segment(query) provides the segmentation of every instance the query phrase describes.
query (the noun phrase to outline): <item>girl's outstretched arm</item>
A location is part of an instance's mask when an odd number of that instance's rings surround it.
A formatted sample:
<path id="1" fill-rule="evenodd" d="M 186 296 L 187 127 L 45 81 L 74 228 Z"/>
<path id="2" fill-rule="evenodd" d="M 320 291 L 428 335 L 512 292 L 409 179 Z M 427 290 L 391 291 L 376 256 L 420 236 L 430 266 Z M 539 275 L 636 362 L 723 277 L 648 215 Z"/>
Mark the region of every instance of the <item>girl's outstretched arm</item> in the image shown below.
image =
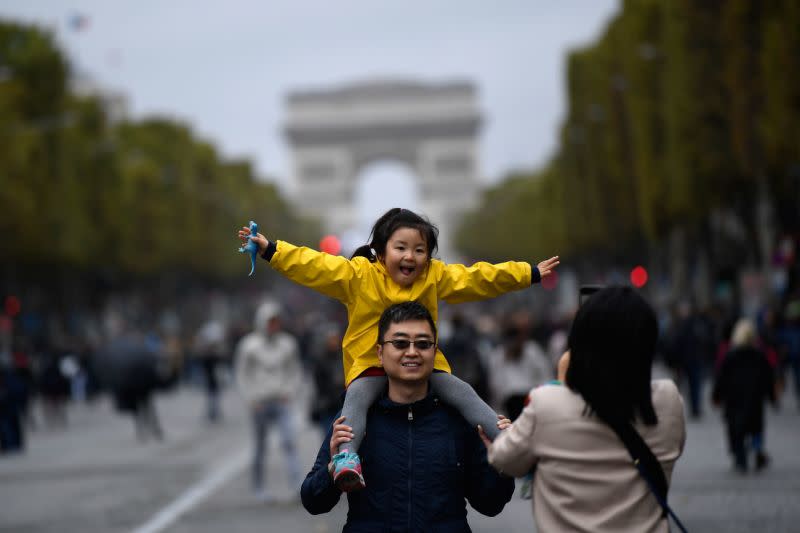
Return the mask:
<path id="1" fill-rule="evenodd" d="M 470 266 L 459 264 L 445 264 L 437 260 L 431 260 L 430 267 L 436 278 L 439 299 L 452 304 L 488 299 L 510 292 L 529 288 L 532 284 L 540 281 L 538 269 L 527 262 L 510 261 L 505 263 L 493 264 L 486 262 L 477 262 Z"/>
<path id="2" fill-rule="evenodd" d="M 258 245 L 258 255 L 268 261 L 274 270 L 282 274 L 292 281 L 344 302 L 350 300 L 352 289 L 351 284 L 356 276 L 356 266 L 346 258 L 317 251 L 310 248 L 295 246 L 285 241 L 269 240 L 261 233 L 257 233 L 250 240 Z M 242 227 L 237 234 L 243 243 L 247 242 L 250 232 L 249 227 Z"/>

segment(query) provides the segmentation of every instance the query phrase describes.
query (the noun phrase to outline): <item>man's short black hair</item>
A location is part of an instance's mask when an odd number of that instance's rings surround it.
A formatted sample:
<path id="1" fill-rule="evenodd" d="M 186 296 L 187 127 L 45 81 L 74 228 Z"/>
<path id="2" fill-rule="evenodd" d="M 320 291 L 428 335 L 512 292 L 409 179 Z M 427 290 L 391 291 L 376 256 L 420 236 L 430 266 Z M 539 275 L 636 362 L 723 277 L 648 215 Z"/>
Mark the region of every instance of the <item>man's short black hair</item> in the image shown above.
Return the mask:
<path id="1" fill-rule="evenodd" d="M 414 301 L 408 301 L 393 305 L 384 310 L 380 318 L 377 342 L 382 342 L 385 334 L 391 325 L 408 321 L 423 320 L 427 321 L 431 327 L 433 335 L 433 340 L 436 341 L 437 335 L 437 329 L 431 314 L 427 308 L 418 302 Z"/>

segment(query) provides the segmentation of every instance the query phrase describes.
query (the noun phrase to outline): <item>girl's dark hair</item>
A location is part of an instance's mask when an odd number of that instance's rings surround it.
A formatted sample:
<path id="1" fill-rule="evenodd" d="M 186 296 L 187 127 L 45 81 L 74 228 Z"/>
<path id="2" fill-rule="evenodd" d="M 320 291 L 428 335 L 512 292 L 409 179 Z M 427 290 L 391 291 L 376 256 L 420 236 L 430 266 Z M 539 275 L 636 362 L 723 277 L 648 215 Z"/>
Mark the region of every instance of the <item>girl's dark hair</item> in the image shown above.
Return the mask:
<path id="1" fill-rule="evenodd" d="M 587 405 L 587 414 L 593 413 L 610 426 L 623 442 L 634 459 L 639 460 L 659 493 L 666 497 L 666 478 L 656 458 L 631 423 L 638 417 L 647 425 L 654 425 L 659 422 L 652 403 L 651 370 L 658 335 L 657 318 L 651 306 L 631 287 L 609 287 L 596 292 L 586 300 L 576 313 L 568 339 L 570 357 L 566 377 L 567 386 L 581 395 Z"/>
<path id="2" fill-rule="evenodd" d="M 350 259 L 357 257 L 366 257 L 372 262 L 385 255 L 386 246 L 391 236 L 398 228 L 410 228 L 418 230 L 426 242 L 428 251 L 428 260 L 432 257 L 438 247 L 438 228 L 425 218 L 409 210 L 400 208 L 392 208 L 381 216 L 375 223 L 370 234 L 370 242 L 356 249 Z"/>

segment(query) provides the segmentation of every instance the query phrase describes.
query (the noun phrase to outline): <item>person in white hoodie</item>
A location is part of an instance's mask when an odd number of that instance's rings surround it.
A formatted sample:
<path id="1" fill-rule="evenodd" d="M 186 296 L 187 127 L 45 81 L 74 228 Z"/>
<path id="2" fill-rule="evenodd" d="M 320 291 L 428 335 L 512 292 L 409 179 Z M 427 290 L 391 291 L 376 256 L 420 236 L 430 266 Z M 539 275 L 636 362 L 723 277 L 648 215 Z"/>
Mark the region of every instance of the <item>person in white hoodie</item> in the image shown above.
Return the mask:
<path id="1" fill-rule="evenodd" d="M 254 331 L 242 338 L 238 344 L 235 352 L 237 385 L 250 408 L 254 439 L 253 456 L 251 470 L 252 487 L 257 498 L 266 501 L 274 499 L 264 486 L 264 458 L 267 441 L 267 429 L 276 424 L 280 432 L 291 493 L 299 491 L 300 475 L 292 411 L 292 401 L 301 383 L 301 364 L 297 340 L 283 329 L 280 317 L 281 309 L 276 303 L 266 302 L 258 308 L 254 322 Z"/>

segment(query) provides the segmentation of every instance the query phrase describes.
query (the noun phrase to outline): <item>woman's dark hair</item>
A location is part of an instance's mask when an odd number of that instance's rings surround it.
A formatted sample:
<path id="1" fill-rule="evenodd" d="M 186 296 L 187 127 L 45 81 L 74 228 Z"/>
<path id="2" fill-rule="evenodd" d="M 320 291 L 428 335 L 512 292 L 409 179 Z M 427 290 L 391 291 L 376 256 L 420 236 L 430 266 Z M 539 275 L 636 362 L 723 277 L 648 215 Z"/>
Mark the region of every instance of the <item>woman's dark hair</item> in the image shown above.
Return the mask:
<path id="1" fill-rule="evenodd" d="M 410 228 L 418 230 L 426 242 L 428 251 L 428 260 L 432 257 L 438 246 L 438 228 L 425 218 L 409 210 L 400 208 L 392 208 L 381 216 L 375 223 L 370 234 L 370 242 L 356 249 L 350 259 L 357 257 L 366 257 L 372 262 L 385 255 L 386 246 L 391 236 L 398 228 Z"/>
<path id="2" fill-rule="evenodd" d="M 587 414 L 593 413 L 610 426 L 623 442 L 639 468 L 644 470 L 659 494 L 666 499 L 667 487 L 665 475 L 656 458 L 631 423 L 638 417 L 647 425 L 654 425 L 659 422 L 652 403 L 651 370 L 658 334 L 657 318 L 651 306 L 631 287 L 609 287 L 596 292 L 586 300 L 576 313 L 568 339 L 570 357 L 566 377 L 567 386 L 581 395 L 587 405 Z"/>
<path id="3" fill-rule="evenodd" d="M 657 424 L 657 418 L 652 405 L 651 394 L 651 368 L 657 340 L 657 320 L 654 311 L 640 295 L 630 287 L 609 287 L 596 292 L 580 307 L 574 319 L 568 340 L 570 359 L 566 378 L 568 387 L 582 395 L 590 409 L 604 418 L 608 416 L 632 422 L 637 415 L 648 425 Z"/>

